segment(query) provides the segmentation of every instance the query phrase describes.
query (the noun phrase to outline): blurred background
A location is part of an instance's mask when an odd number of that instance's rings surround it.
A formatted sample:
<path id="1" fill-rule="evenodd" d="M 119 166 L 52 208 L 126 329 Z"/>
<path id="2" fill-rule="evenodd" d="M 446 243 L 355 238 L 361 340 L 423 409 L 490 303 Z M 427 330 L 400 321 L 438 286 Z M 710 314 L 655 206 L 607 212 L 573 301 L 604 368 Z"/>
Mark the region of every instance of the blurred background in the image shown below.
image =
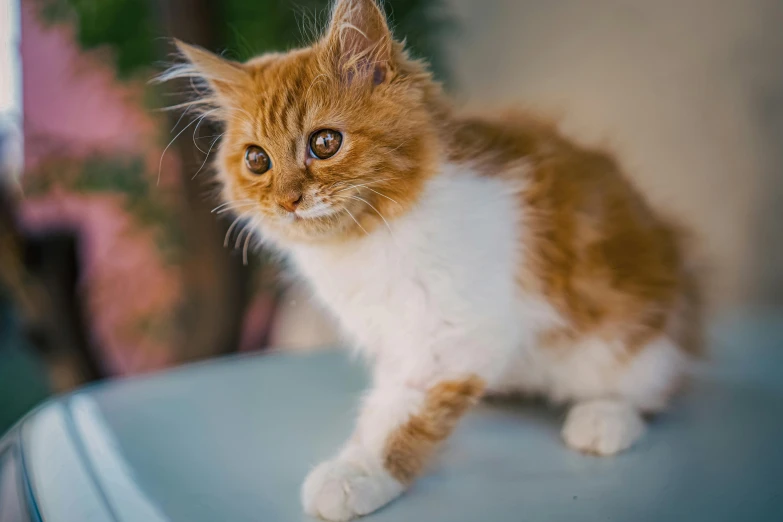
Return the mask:
<path id="1" fill-rule="evenodd" d="M 301 44 L 324 22 L 328 0 L 0 0 L 0 433 L 45 396 L 109 377 L 133 375 L 226 354 L 275 348 L 310 349 L 339 343 L 333 325 L 311 302 L 308 292 L 283 274 L 283 268 L 258 249 L 245 265 L 234 234 L 226 236 L 233 217 L 210 212 L 217 204 L 207 161 L 217 133 L 206 125 L 186 127 L 192 120 L 160 109 L 176 103 L 187 86 L 151 86 L 147 82 L 170 61 L 172 35 L 240 60 L 262 52 Z M 709 267 L 713 322 L 740 312 L 783 305 L 783 73 L 783 3 L 776 0 L 660 0 L 656 2 L 617 0 L 497 0 L 491 4 L 477 0 L 388 0 L 384 3 L 399 38 L 406 37 L 415 54 L 426 57 L 458 102 L 470 109 L 500 109 L 514 104 L 557 116 L 565 132 L 584 143 L 611 148 L 657 207 L 680 218 L 698 233 Z"/>

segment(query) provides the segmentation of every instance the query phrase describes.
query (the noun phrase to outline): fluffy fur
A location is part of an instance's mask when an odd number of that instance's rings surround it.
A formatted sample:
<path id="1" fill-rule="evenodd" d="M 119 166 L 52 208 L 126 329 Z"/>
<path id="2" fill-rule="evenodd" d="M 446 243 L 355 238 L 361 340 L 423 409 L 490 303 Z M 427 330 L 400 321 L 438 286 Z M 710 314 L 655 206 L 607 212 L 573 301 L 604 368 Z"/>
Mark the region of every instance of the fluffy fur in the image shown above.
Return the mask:
<path id="1" fill-rule="evenodd" d="M 263 240 L 288 255 L 373 367 L 373 386 L 364 400 L 354 434 L 336 456 L 315 468 L 303 484 L 302 499 L 306 512 L 330 520 L 345 520 L 372 512 L 402 493 L 421 471 L 437 444 L 448 436 L 462 414 L 485 393 L 528 392 L 573 404 L 562 432 L 566 445 L 585 452 L 609 456 L 627 448 L 644 432 L 642 413 L 662 410 L 683 375 L 687 360 L 698 352 L 701 331 L 699 289 L 685 254 L 682 232 L 652 212 L 609 155 L 568 142 L 552 126 L 523 114 L 489 118 L 464 117 L 451 109 L 422 62 L 411 59 L 389 31 L 383 13 L 372 0 L 338 0 L 325 35 L 311 46 L 282 54 L 267 54 L 243 64 L 230 62 L 194 47 L 178 44 L 187 61 L 162 78 L 186 77 L 206 85 L 209 93 L 192 103 L 224 126 L 217 163 L 227 205 L 255 226 Z M 335 129 L 343 134 L 342 148 L 331 158 L 321 161 L 308 152 L 309 135 L 320 129 Z M 244 167 L 244 151 L 250 144 L 265 148 L 273 167 L 260 176 Z"/>

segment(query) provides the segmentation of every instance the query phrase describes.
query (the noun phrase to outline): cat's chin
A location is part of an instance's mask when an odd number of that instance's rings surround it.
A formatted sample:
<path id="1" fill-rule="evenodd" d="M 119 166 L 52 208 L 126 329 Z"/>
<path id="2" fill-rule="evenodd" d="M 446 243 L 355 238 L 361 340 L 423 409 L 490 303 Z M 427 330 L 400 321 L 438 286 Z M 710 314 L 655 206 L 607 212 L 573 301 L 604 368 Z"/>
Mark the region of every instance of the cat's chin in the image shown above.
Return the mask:
<path id="1" fill-rule="evenodd" d="M 296 217 L 285 219 L 276 219 L 265 224 L 263 234 L 281 244 L 302 243 L 322 243 L 341 239 L 350 234 L 349 230 L 354 222 L 349 220 L 337 219 L 332 216 L 324 218 L 304 218 Z"/>

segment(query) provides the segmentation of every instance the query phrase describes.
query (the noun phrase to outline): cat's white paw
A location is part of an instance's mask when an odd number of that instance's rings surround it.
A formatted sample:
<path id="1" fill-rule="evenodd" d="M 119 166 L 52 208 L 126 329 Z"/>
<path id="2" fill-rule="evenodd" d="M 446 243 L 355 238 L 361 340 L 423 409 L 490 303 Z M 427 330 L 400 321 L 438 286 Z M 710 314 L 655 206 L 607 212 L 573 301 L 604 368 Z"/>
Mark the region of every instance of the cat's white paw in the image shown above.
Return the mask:
<path id="1" fill-rule="evenodd" d="M 624 402 L 615 400 L 596 400 L 579 403 L 572 407 L 567 416 L 562 432 L 563 439 L 571 448 L 584 452 L 604 456 L 613 455 L 628 448 L 641 437 L 645 428 L 644 423 L 638 412 L 630 405 Z"/>
<path id="2" fill-rule="evenodd" d="M 304 510 L 307 514 L 331 521 L 344 521 L 373 512 L 400 495 L 404 489 L 402 485 L 388 474 L 382 471 L 371 474 L 366 471 L 359 464 L 343 459 L 336 459 L 322 463 L 312 470 L 304 482 L 301 493 Z"/>

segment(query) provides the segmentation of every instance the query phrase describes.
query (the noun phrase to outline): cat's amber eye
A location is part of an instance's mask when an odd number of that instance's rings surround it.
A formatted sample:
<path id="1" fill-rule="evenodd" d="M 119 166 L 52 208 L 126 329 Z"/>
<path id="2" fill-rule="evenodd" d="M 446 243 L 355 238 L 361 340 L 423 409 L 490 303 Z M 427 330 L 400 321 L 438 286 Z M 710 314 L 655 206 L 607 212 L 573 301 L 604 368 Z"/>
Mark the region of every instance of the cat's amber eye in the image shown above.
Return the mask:
<path id="1" fill-rule="evenodd" d="M 262 174 L 268 171 L 271 167 L 271 161 L 267 153 L 260 147 L 253 145 L 247 147 L 245 154 L 245 164 L 250 171 L 255 174 Z"/>
<path id="2" fill-rule="evenodd" d="M 313 133 L 310 138 L 310 151 L 313 156 L 320 159 L 327 159 L 335 155 L 340 149 L 343 137 L 340 132 L 330 129 L 323 129 Z"/>

